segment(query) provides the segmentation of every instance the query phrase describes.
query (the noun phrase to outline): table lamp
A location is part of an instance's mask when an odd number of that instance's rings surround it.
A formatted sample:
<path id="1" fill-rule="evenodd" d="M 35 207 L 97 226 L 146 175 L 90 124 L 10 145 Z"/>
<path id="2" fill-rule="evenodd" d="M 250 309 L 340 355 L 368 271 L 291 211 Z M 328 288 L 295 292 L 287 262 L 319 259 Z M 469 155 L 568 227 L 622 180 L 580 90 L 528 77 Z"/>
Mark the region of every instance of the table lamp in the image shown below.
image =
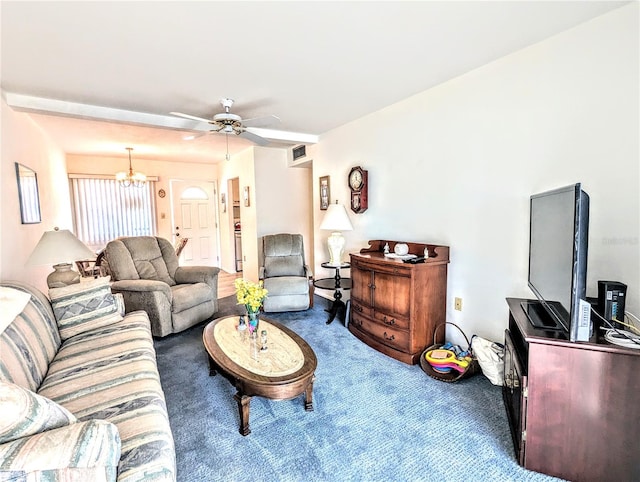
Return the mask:
<path id="1" fill-rule="evenodd" d="M 26 266 L 53 265 L 54 271 L 47 278 L 48 288 L 55 288 L 62 287 L 80 282 L 80 273 L 71 269 L 71 262 L 79 260 L 95 259 L 96 255 L 72 233 L 68 230 L 61 230 L 57 227 L 52 231 L 48 231 L 44 233 L 33 251 L 27 261 Z"/>
<path id="2" fill-rule="evenodd" d="M 352 225 L 348 217 L 345 207 L 337 203 L 328 205 L 327 211 L 320 226 L 320 229 L 333 231 L 328 239 L 328 247 L 330 255 L 330 260 L 329 264 L 335 266 L 340 266 L 345 243 L 345 240 L 340 231 L 348 231 L 353 229 Z"/>

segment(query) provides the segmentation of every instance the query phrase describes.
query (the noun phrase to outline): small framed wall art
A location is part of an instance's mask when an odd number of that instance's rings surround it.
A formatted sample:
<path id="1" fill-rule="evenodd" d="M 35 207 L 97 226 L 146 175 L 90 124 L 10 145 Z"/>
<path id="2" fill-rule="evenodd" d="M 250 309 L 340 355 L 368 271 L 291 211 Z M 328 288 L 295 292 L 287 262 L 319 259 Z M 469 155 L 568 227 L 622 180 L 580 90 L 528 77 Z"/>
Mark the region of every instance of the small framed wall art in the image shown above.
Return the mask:
<path id="1" fill-rule="evenodd" d="M 221 200 L 222 212 L 225 213 L 226 213 L 226 193 L 221 193 Z"/>
<path id="2" fill-rule="evenodd" d="M 249 186 L 245 186 L 244 189 L 243 193 L 244 205 L 245 207 L 249 207 L 250 205 L 250 201 Z"/>
<path id="3" fill-rule="evenodd" d="M 320 205 L 320 210 L 327 210 L 330 203 L 330 176 L 324 176 L 319 178 Z"/>

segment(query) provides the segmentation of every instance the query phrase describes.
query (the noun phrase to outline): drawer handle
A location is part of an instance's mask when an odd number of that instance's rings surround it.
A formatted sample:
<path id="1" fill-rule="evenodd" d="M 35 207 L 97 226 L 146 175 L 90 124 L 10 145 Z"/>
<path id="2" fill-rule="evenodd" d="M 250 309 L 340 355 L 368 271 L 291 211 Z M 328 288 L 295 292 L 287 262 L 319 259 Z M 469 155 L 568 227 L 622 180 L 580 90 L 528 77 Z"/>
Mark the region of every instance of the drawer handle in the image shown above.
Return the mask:
<path id="1" fill-rule="evenodd" d="M 383 335 L 385 339 L 386 340 L 391 341 L 395 340 L 395 335 L 388 336 L 386 331 L 385 333 L 384 331 Z"/>
<path id="2" fill-rule="evenodd" d="M 356 325 L 361 327 L 363 322 L 362 321 L 361 319 L 356 319 L 352 321 L 356 324 Z"/>
<path id="3" fill-rule="evenodd" d="M 392 319 L 388 320 L 386 316 L 384 316 L 383 323 L 384 323 L 389 326 L 394 326 L 395 324 L 395 319 Z"/>
<path id="4" fill-rule="evenodd" d="M 363 310 L 362 306 L 358 305 L 359 304 L 354 304 L 353 307 L 355 310 L 361 313 L 363 312 Z"/>

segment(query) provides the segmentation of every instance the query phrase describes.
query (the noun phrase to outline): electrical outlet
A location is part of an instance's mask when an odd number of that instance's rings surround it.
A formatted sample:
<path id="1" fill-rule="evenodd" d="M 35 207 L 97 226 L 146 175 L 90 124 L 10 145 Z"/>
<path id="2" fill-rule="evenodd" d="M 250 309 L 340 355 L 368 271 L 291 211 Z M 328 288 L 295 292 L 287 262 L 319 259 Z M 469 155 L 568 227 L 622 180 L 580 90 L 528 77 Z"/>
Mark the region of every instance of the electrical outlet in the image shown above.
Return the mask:
<path id="1" fill-rule="evenodd" d="M 454 299 L 454 306 L 455 310 L 460 311 L 462 311 L 462 298 L 456 297 Z"/>

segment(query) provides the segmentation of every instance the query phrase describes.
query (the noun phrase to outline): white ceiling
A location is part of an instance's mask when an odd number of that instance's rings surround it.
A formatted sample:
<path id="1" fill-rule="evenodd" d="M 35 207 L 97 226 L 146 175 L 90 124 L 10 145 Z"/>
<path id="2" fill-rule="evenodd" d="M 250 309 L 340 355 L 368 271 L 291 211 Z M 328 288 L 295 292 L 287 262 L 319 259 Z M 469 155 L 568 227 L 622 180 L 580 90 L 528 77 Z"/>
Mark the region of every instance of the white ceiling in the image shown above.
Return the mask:
<path id="1" fill-rule="evenodd" d="M 127 123 L 81 119 L 33 113 L 33 117 L 67 153 L 126 156 L 125 146 L 132 146 L 139 156 L 158 159 L 218 162 L 224 158 L 226 136 L 215 134 L 184 142 L 185 131 L 175 127 L 131 126 L 131 119 L 146 113 L 165 120 L 173 110 L 208 118 L 221 111 L 219 100 L 228 96 L 236 101 L 231 111 L 246 118 L 275 114 L 282 120 L 273 130 L 318 135 L 462 74 L 629 2 L 593 1 L 469 1 L 245 2 L 241 1 L 37 2 L 1 1 L 1 85 L 3 92 L 75 103 L 64 111 L 77 117 L 76 105 L 116 108 Z M 232 153 L 252 144 L 234 137 L 229 147 Z M 203 129 L 202 123 L 182 123 L 181 128 Z M 105 110 L 99 108 L 92 117 L 101 118 Z"/>

